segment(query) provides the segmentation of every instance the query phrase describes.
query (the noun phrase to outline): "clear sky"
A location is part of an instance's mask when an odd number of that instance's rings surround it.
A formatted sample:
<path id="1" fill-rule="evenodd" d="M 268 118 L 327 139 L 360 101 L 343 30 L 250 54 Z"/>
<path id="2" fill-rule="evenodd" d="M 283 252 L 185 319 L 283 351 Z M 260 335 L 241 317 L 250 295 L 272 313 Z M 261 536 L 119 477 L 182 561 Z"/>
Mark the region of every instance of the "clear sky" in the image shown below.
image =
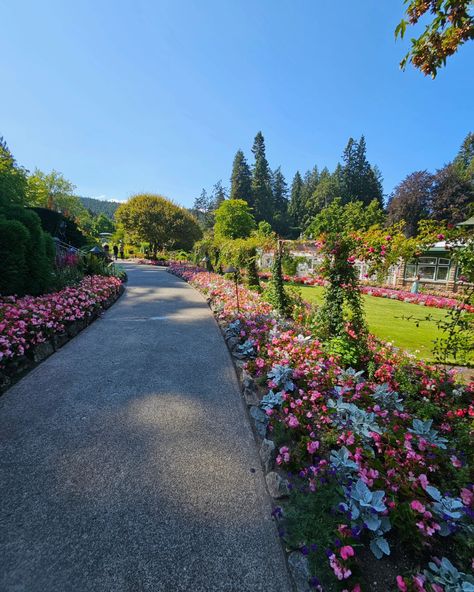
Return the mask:
<path id="1" fill-rule="evenodd" d="M 132 193 L 147 191 L 161 193 L 188 207 L 203 187 L 210 188 L 220 177 L 228 187 L 233 157 L 239 147 L 249 156 L 254 135 L 259 129 L 264 133 L 271 168 L 280 165 L 289 182 L 297 169 L 303 171 L 315 165 L 335 167 L 349 136 L 366 136 L 369 160 L 381 168 L 386 194 L 408 173 L 420 169 L 434 170 L 453 158 L 466 132 L 474 130 L 474 42 L 463 47 L 434 81 L 410 67 L 402 73 L 398 65 L 408 44 L 394 41 L 393 30 L 403 14 L 403 0 L 59 0 L 0 0 L 0 130 L 18 161 L 29 169 L 59 170 L 76 185 L 78 195 L 124 200 Z"/>

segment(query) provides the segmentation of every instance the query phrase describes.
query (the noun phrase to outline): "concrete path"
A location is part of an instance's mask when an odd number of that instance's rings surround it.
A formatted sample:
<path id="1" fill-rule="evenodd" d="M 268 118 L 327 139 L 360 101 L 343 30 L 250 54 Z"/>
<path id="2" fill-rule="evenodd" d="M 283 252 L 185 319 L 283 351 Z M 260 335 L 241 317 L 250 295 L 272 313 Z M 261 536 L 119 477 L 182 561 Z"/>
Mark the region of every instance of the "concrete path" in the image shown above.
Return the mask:
<path id="1" fill-rule="evenodd" d="M 125 294 L 109 311 L 0 398 L 0 591 L 5 592 L 177 592 L 181 591 L 288 592 L 290 588 L 265 489 L 256 447 L 245 413 L 232 363 L 216 324 L 203 298 L 185 283 L 161 269 L 128 265 L 129 283 Z"/>

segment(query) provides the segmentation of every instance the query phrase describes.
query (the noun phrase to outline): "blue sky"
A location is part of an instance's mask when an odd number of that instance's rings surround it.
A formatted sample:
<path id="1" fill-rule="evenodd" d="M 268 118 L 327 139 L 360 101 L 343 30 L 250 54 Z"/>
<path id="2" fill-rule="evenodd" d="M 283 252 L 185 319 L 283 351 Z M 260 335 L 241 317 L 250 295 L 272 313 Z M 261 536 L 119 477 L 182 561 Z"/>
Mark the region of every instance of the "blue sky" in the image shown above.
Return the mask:
<path id="1" fill-rule="evenodd" d="M 59 170 L 77 186 L 77 194 L 123 200 L 133 193 L 144 191 L 157 192 L 189 207 L 202 187 L 210 188 L 219 178 L 228 186 L 233 156 L 239 147 L 249 156 L 254 134 L 261 129 L 266 139 L 267 155 L 273 169 L 280 164 L 289 182 L 298 168 L 302 171 L 315 165 L 335 167 L 349 136 L 366 135 L 369 160 L 381 168 L 386 194 L 408 173 L 420 169 L 435 169 L 452 159 L 466 133 L 473 130 L 474 44 L 464 46 L 434 81 L 409 67 L 402 73 L 397 66 L 408 45 L 394 41 L 393 31 L 403 12 L 403 0 L 199 0 L 95 0 L 67 1 L 5 0 L 0 3 L 0 114 L 0 135 L 4 136 L 18 161 L 29 169 Z"/>

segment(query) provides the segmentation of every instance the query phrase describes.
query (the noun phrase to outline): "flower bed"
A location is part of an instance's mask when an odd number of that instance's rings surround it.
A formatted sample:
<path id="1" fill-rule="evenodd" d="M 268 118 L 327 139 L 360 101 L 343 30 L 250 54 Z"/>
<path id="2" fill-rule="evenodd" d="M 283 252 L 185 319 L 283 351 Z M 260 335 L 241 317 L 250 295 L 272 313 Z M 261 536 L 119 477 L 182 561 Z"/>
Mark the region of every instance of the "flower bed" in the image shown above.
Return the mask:
<path id="1" fill-rule="evenodd" d="M 234 284 L 219 276 L 186 266 L 174 265 L 169 269 L 207 295 L 219 320 L 233 336 L 246 369 L 263 390 L 260 408 L 266 415 L 266 433 L 277 445 L 276 466 L 289 474 L 290 502 L 283 510 L 276 508 L 274 514 L 281 519 L 281 533 L 287 546 L 310 558 L 314 575 L 310 581 L 314 589 L 322 589 L 318 577 L 325 573 L 334 574 L 328 589 L 343 590 L 411 590 L 432 592 L 471 590 L 474 583 L 467 574 L 471 570 L 474 505 L 474 487 L 470 479 L 473 458 L 472 429 L 474 385 L 460 386 L 453 371 L 447 373 L 409 358 L 373 340 L 370 344 L 372 358 L 365 372 L 342 368 L 336 357 L 327 355 L 322 344 L 305 328 L 278 317 L 257 294 L 240 288 L 241 312 L 236 314 Z M 313 508 L 305 518 L 293 510 L 299 495 L 303 497 L 305 508 Z M 374 588 L 374 557 L 380 559 L 378 581 Z M 310 522 L 317 514 L 327 527 Z M 321 506 L 328 505 L 321 517 Z"/>
<path id="2" fill-rule="evenodd" d="M 423 293 L 414 294 L 410 292 L 402 290 L 383 287 L 369 286 L 360 285 L 360 292 L 371 296 L 398 300 L 408 303 L 412 303 L 442 309 L 454 309 L 460 306 L 470 312 L 474 312 L 474 306 L 462 304 L 455 298 Z M 324 286 L 325 282 L 322 278 L 307 276 L 284 276 L 285 281 L 303 285 L 311 286 L 315 285 Z M 260 273 L 259 276 L 263 279 L 268 279 L 271 275 L 267 273 Z"/>
<path id="3" fill-rule="evenodd" d="M 27 296 L 21 298 L 11 297 L 0 298 L 0 370 L 16 358 L 24 355 L 34 346 L 45 342 L 55 335 L 63 333 L 68 325 L 76 321 L 86 320 L 99 310 L 105 302 L 117 295 L 122 284 L 120 280 L 114 277 L 94 276 L 85 276 L 77 286 L 68 287 L 58 292 L 35 297 Z"/>

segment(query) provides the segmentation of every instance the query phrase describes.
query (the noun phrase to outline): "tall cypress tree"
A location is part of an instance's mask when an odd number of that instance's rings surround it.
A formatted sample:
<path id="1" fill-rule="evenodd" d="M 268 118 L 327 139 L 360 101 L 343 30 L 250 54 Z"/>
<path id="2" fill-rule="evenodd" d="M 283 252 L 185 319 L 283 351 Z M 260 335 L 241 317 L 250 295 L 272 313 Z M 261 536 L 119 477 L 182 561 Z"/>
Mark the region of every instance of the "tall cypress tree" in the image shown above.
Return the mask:
<path id="1" fill-rule="evenodd" d="M 253 208 L 253 203 L 251 185 L 252 176 L 244 154 L 242 150 L 238 150 L 234 158 L 232 170 L 231 181 L 230 199 L 240 199 L 246 201 Z"/>
<path id="2" fill-rule="evenodd" d="M 299 228 L 301 227 L 302 202 L 302 198 L 303 180 L 298 170 L 294 177 L 292 182 L 290 200 L 289 209 L 289 213 L 292 219 L 293 226 Z"/>
<path id="3" fill-rule="evenodd" d="M 255 137 L 252 149 L 255 159 L 251 186 L 253 199 L 254 215 L 257 222 L 264 220 L 271 223 L 273 211 L 272 204 L 271 177 L 270 167 L 266 158 L 264 138 L 262 133 L 259 131 Z"/>

